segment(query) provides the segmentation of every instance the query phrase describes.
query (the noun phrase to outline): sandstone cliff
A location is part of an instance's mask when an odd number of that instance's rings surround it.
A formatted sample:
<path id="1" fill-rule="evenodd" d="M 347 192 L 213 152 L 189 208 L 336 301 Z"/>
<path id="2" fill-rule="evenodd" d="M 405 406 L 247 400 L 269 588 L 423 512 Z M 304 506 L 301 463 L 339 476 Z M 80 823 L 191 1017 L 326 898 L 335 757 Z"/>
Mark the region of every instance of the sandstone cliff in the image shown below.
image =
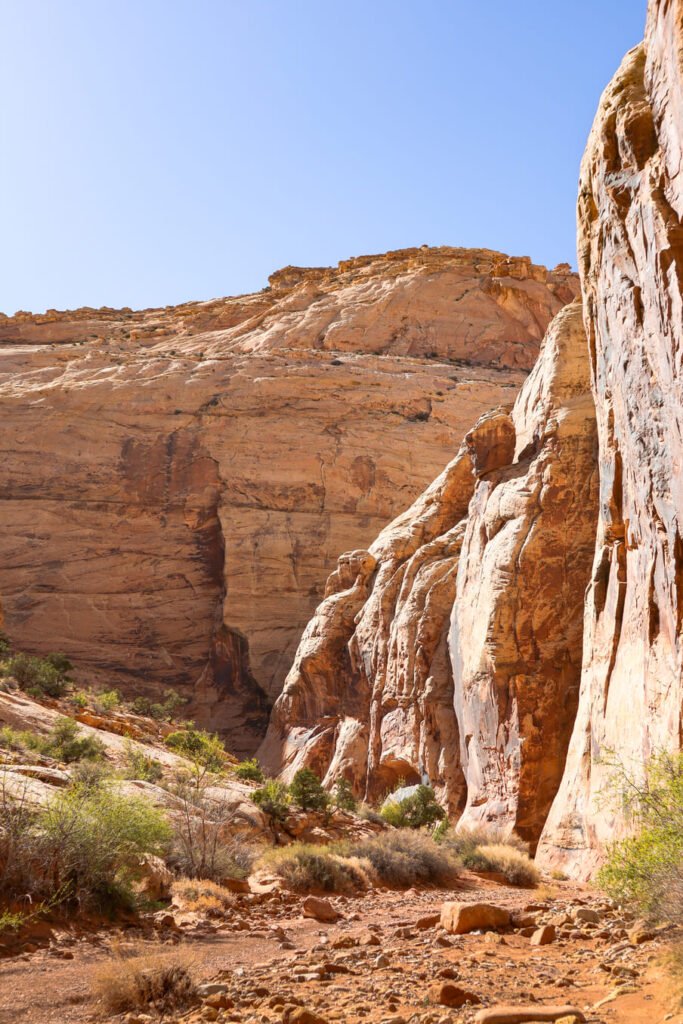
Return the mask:
<path id="1" fill-rule="evenodd" d="M 503 409 L 483 419 L 440 479 L 366 551 L 345 557 L 305 635 L 282 696 L 275 707 L 263 754 L 287 773 L 303 762 L 353 779 L 358 789 L 370 792 L 400 776 L 429 779 L 463 824 L 494 823 L 539 843 L 539 861 L 584 878 L 591 874 L 607 844 L 623 828 L 609 794 L 614 761 L 635 774 L 658 748 L 680 749 L 683 741 L 683 352 L 683 0 L 650 0 L 644 44 L 631 51 L 602 97 L 580 172 L 578 238 L 585 336 L 576 302 L 554 318 L 538 362 L 508 416 Z"/>
<path id="2" fill-rule="evenodd" d="M 252 750 L 263 732 L 268 701 L 279 693 L 304 625 L 322 595 L 320 587 L 342 550 L 366 547 L 384 524 L 410 503 L 448 460 L 465 430 L 484 410 L 514 395 L 533 363 L 547 322 L 579 287 L 567 266 L 553 271 L 485 250 L 422 249 L 345 261 L 336 268 L 289 268 L 272 275 L 269 288 L 254 295 L 136 313 L 108 309 L 0 317 L 0 398 L 4 412 L 0 461 L 0 600 L 7 629 L 20 647 L 38 652 L 63 648 L 87 675 L 132 694 L 176 686 L 192 698 L 189 713 L 227 735 L 236 751 Z"/>
<path id="3" fill-rule="evenodd" d="M 579 193 L 578 244 L 586 321 L 593 371 L 600 449 L 600 510 L 592 578 L 586 601 L 584 664 L 578 715 L 561 789 L 548 820 L 541 846 L 541 862 L 585 877 L 619 824 L 607 793 L 612 760 L 635 772 L 656 749 L 681 747 L 683 588 L 683 386 L 682 374 L 683 204 L 683 2 L 650 0 L 644 45 L 629 53 L 602 98 L 582 164 Z"/>
<path id="4" fill-rule="evenodd" d="M 588 356 L 578 301 L 559 313 L 549 328 L 538 362 L 509 413 L 501 408 L 483 417 L 466 438 L 459 454 L 421 498 L 381 533 L 370 549 L 343 555 L 328 584 L 328 595 L 306 630 L 284 690 L 276 704 L 261 755 L 268 767 L 290 776 L 300 765 L 311 765 L 330 781 L 341 774 L 353 780 L 357 790 L 375 798 L 403 776 L 407 781 L 430 780 L 453 815 L 464 808 L 467 822 L 493 821 L 536 842 L 560 779 L 578 697 L 583 599 L 591 564 L 597 507 L 596 439 Z"/>

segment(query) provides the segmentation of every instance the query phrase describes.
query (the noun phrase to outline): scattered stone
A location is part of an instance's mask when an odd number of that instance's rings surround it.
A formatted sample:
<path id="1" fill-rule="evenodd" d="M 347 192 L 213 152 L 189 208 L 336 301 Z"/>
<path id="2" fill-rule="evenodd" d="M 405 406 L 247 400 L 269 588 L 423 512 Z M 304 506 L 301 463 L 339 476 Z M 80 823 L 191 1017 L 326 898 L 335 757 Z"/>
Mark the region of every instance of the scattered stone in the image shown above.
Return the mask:
<path id="1" fill-rule="evenodd" d="M 288 1005 L 284 1007 L 282 1017 L 282 1024 L 328 1024 L 327 1019 L 322 1017 L 314 1011 L 302 1006 Z"/>
<path id="2" fill-rule="evenodd" d="M 476 1024 L 527 1024 L 527 1022 L 555 1022 L 567 1017 L 573 1017 L 582 1024 L 586 1019 L 582 1011 L 575 1007 L 566 1005 L 562 1006 L 541 1006 L 537 1005 L 512 1007 L 502 1005 L 478 1011 L 474 1019 Z"/>
<path id="3" fill-rule="evenodd" d="M 600 913 L 590 908 L 584 907 L 579 907 L 574 912 L 574 921 L 595 924 L 599 923 L 601 919 Z"/>
<path id="4" fill-rule="evenodd" d="M 468 1003 L 473 1004 L 480 1004 L 481 1000 L 477 995 L 464 989 L 450 982 L 434 985 L 430 990 L 431 999 L 436 1003 L 446 1006 L 455 1008 L 460 1007 Z"/>
<path id="5" fill-rule="evenodd" d="M 419 930 L 426 930 L 437 926 L 440 922 L 441 913 L 434 913 L 420 916 L 413 926 Z"/>
<path id="6" fill-rule="evenodd" d="M 468 904 L 448 901 L 442 905 L 440 920 L 441 925 L 448 933 L 459 934 L 480 930 L 493 930 L 506 927 L 510 924 L 510 914 L 508 910 L 491 904 L 479 903 Z"/>
<path id="7" fill-rule="evenodd" d="M 342 915 L 337 909 L 333 907 L 329 900 L 313 896 L 308 896 L 303 902 L 302 908 L 304 917 L 313 918 L 322 922 L 329 923 L 334 923 L 340 919 Z"/>
<path id="8" fill-rule="evenodd" d="M 541 946 L 549 944 L 555 941 L 556 937 L 556 931 L 554 925 L 544 925 L 533 932 L 529 943 L 534 946 Z"/>

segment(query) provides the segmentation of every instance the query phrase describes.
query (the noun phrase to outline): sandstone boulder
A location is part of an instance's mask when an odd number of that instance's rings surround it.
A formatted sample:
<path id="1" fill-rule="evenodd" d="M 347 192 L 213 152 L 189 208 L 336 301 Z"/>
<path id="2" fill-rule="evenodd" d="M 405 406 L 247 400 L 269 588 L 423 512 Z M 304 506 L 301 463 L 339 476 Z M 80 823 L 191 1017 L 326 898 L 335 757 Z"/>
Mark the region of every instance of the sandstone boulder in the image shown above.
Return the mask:
<path id="1" fill-rule="evenodd" d="M 339 920 L 343 916 L 328 900 L 311 895 L 305 898 L 302 905 L 302 910 L 304 917 L 312 918 L 325 923 L 333 923 Z"/>
<path id="2" fill-rule="evenodd" d="M 480 931 L 494 930 L 509 926 L 511 918 L 510 913 L 507 909 L 490 904 L 482 903 L 465 903 L 449 901 L 443 904 L 440 919 L 441 926 L 448 932 L 454 934 L 463 934 L 474 931 Z"/>

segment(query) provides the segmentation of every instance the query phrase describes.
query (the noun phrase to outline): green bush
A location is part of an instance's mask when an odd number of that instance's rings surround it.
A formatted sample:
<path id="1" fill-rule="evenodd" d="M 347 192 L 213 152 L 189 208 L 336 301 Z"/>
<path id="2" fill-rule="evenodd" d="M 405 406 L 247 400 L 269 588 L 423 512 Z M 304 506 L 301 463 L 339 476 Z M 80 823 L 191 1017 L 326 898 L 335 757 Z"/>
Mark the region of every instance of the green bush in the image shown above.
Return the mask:
<path id="1" fill-rule="evenodd" d="M 223 771 L 227 760 L 227 756 L 224 745 L 217 735 L 189 726 L 168 735 L 165 740 L 166 745 L 177 753 L 210 772 L 219 773 Z"/>
<path id="2" fill-rule="evenodd" d="M 659 753 L 645 766 L 642 778 L 635 777 L 618 765 L 614 765 L 613 784 L 633 834 L 610 845 L 606 862 L 597 877 L 598 883 L 608 895 L 622 903 L 631 904 L 642 914 L 655 919 L 666 919 L 676 923 L 683 922 L 683 753 Z"/>
<path id="3" fill-rule="evenodd" d="M 267 780 L 263 786 L 252 794 L 252 800 L 275 822 L 283 822 L 289 810 L 290 798 L 288 787 L 279 780 Z"/>
<path id="4" fill-rule="evenodd" d="M 124 777 L 129 779 L 145 781 L 154 784 L 163 778 L 163 765 L 156 759 L 146 753 L 127 739 L 124 748 L 124 756 L 125 762 Z"/>
<path id="5" fill-rule="evenodd" d="M 330 801 L 329 795 L 324 789 L 318 776 L 311 769 L 305 768 L 296 772 L 289 788 L 290 795 L 292 802 L 304 811 L 315 810 L 326 810 Z"/>
<path id="6" fill-rule="evenodd" d="M 256 758 L 251 758 L 243 761 L 236 765 L 234 769 L 235 776 L 242 781 L 252 781 L 260 783 L 264 781 L 264 774 Z"/>
<path id="7" fill-rule="evenodd" d="M 93 703 L 96 709 L 101 712 L 108 712 L 113 710 L 121 704 L 121 697 L 118 691 L 114 689 L 112 690 L 103 692 L 94 696 Z"/>
<path id="8" fill-rule="evenodd" d="M 334 804 L 338 809 L 350 812 L 355 812 L 357 808 L 357 802 L 354 796 L 351 783 L 346 778 L 342 778 L 337 781 L 332 799 Z"/>
<path id="9" fill-rule="evenodd" d="M 2 658 L 9 654 L 11 647 L 11 642 L 7 634 L 0 630 L 0 658 Z"/>
<path id="10" fill-rule="evenodd" d="M 187 703 L 187 699 L 182 696 L 172 689 L 166 689 L 163 702 L 152 702 L 148 697 L 138 696 L 131 702 L 131 709 L 134 713 L 162 721 L 172 721 L 178 709 Z"/>
<path id="11" fill-rule="evenodd" d="M 429 835 L 411 831 L 391 831 L 349 846 L 348 853 L 369 863 L 376 877 L 388 886 L 405 887 L 421 884 L 450 885 L 460 872 L 461 866 L 459 860 L 451 852 L 435 842 Z"/>
<path id="12" fill-rule="evenodd" d="M 429 786 L 419 785 L 416 792 L 400 800 L 395 800 L 390 797 L 385 803 L 380 813 L 382 818 L 386 823 L 398 828 L 411 828 L 416 829 L 442 820 L 445 816 L 445 811 L 438 803 L 433 790 Z"/>
<path id="13" fill-rule="evenodd" d="M 97 759 L 102 757 L 105 751 L 103 743 L 96 737 L 83 733 L 75 720 L 67 717 L 59 717 L 48 734 L 44 738 L 30 734 L 22 734 L 26 739 L 28 745 L 40 753 L 66 763 L 71 763 L 86 759 Z"/>
<path id="14" fill-rule="evenodd" d="M 32 810 L 24 800 L 0 790 L 0 897 L 9 902 L 23 894 L 35 899 L 66 898 L 81 907 L 90 905 L 105 909 L 132 903 L 131 885 L 137 874 L 140 858 L 147 853 L 161 855 L 166 851 L 171 835 L 170 827 L 163 814 L 142 798 L 119 795 L 104 787 L 91 788 L 76 786 L 62 791 L 43 808 Z"/>
<path id="15" fill-rule="evenodd" d="M 47 658 L 41 658 L 30 656 L 24 653 L 20 653 L 10 657 L 3 665 L 4 674 L 13 677 L 21 688 L 38 696 L 60 697 L 64 694 L 68 680 L 63 669 L 52 662 L 57 659 L 59 664 L 62 656 L 52 655 Z"/>

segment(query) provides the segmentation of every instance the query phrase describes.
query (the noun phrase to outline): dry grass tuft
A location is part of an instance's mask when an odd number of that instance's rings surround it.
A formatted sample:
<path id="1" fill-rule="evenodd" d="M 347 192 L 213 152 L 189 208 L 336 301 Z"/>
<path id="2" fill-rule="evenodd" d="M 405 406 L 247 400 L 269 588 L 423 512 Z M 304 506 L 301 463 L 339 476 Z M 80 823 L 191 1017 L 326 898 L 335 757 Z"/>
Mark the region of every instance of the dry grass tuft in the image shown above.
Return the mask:
<path id="1" fill-rule="evenodd" d="M 369 887 L 367 867 L 357 856 L 348 857 L 335 851 L 335 847 L 324 847 L 301 843 L 295 843 L 288 847 L 268 850 L 259 862 L 280 876 L 288 887 L 297 892 L 350 892 Z"/>
<path id="2" fill-rule="evenodd" d="M 229 890 L 210 880 L 182 878 L 173 882 L 171 889 L 174 904 L 181 910 L 194 911 L 211 916 L 221 916 L 234 905 L 234 895 Z"/>
<path id="3" fill-rule="evenodd" d="M 507 844 L 480 845 L 477 850 L 478 863 L 482 865 L 475 870 L 495 872 L 503 875 L 510 885 L 524 887 L 531 887 L 537 885 L 540 880 L 540 873 L 528 855 Z"/>
<path id="4" fill-rule="evenodd" d="M 192 962 L 180 952 L 152 954 L 144 951 L 144 947 L 134 947 L 131 951 L 116 950 L 112 958 L 95 972 L 94 991 L 108 1012 L 117 1013 L 139 1010 L 156 1013 L 160 1016 L 172 1012 L 183 1011 L 198 1001 L 196 986 L 192 976 Z"/>
<path id="5" fill-rule="evenodd" d="M 384 833 L 356 844 L 350 849 L 350 853 L 369 863 L 375 880 L 392 887 L 408 887 L 422 884 L 451 885 L 461 872 L 461 864 L 451 851 L 436 843 L 431 836 L 421 832 L 402 829 Z"/>

